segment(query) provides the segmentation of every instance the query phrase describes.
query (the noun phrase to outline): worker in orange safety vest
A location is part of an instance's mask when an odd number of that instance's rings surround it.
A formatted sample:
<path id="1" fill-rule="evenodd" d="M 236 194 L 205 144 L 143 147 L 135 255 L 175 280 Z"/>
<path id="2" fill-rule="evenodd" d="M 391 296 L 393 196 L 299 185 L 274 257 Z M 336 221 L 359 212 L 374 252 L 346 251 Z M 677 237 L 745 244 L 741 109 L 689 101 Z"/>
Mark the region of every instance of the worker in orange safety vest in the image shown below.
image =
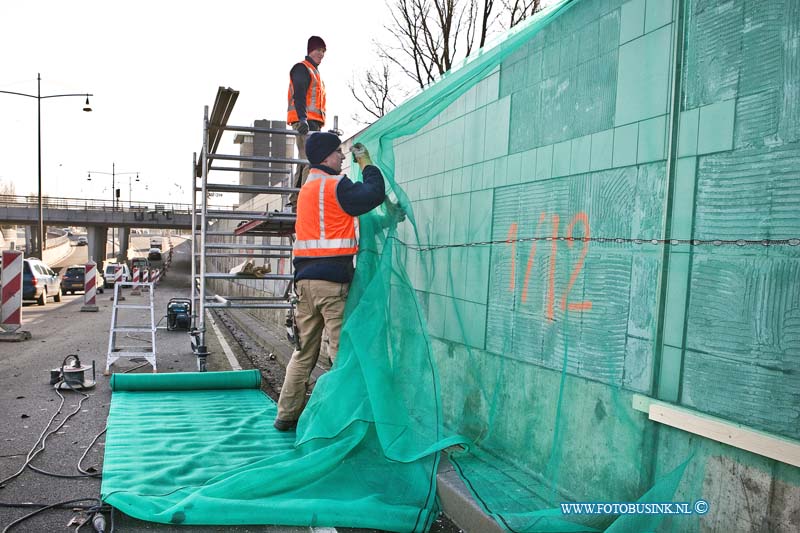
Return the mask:
<path id="1" fill-rule="evenodd" d="M 288 101 L 287 122 L 297 133 L 295 138 L 299 159 L 306 159 L 305 145 L 306 137 L 309 131 L 320 131 L 325 122 L 326 100 L 326 94 L 325 87 L 318 69 L 326 52 L 326 45 L 323 39 L 317 36 L 311 36 L 307 44 L 307 55 L 304 60 L 294 65 L 290 72 L 290 82 L 288 90 Z M 293 187 L 300 188 L 307 178 L 309 169 L 304 165 L 298 165 L 293 182 Z M 292 194 L 289 199 L 292 209 L 296 208 L 296 194 Z"/>
<path id="2" fill-rule="evenodd" d="M 331 357 L 336 358 L 346 299 L 354 272 L 354 256 L 358 250 L 356 231 L 356 217 L 367 213 L 382 204 L 385 200 L 384 179 L 380 170 L 373 165 L 366 148 L 359 144 L 354 145 L 352 152 L 362 171 L 363 182 L 354 182 L 340 173 L 344 156 L 340 146 L 341 140 L 332 132 L 310 133 L 306 143 L 306 153 L 311 166 L 309 175 L 299 194 L 297 206 L 296 237 L 293 247 L 295 274 L 295 290 L 298 296 L 295 318 L 299 334 L 299 348 L 292 353 L 278 402 L 278 411 L 274 426 L 280 431 L 288 431 L 294 428 L 305 406 L 309 379 L 319 357 L 323 328 L 328 331 Z M 387 210 L 400 209 L 388 202 Z M 394 219 L 400 221 L 406 217 L 402 215 Z"/>

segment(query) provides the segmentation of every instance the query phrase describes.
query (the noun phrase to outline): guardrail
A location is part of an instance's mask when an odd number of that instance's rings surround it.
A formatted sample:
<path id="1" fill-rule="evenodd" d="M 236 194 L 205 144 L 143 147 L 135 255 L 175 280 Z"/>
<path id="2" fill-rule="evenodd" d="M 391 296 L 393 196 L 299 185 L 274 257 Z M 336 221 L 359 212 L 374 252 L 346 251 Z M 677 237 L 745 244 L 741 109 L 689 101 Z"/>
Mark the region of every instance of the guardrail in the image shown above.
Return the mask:
<path id="1" fill-rule="evenodd" d="M 191 214 L 191 204 L 174 203 L 118 202 L 114 203 L 97 199 L 42 197 L 43 209 L 64 209 L 94 211 L 101 211 L 148 212 L 153 211 Z M 0 195 L 0 207 L 25 207 L 38 208 L 38 196 Z M 229 209 L 229 206 L 220 206 L 219 209 Z"/>

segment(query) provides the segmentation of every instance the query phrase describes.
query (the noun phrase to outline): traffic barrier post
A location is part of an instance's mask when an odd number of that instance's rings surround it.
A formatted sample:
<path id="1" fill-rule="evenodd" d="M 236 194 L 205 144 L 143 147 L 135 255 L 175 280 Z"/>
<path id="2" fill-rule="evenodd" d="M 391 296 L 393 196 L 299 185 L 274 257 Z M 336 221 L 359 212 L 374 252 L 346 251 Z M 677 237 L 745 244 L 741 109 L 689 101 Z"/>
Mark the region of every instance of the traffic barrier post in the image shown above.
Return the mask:
<path id="1" fill-rule="evenodd" d="M 84 304 L 81 308 L 81 312 L 97 312 L 99 308 L 96 303 L 96 294 L 97 288 L 96 284 L 97 278 L 97 264 L 90 258 L 89 262 L 85 264 L 84 285 Z"/>
<path id="2" fill-rule="evenodd" d="M 22 298 L 23 282 L 22 278 L 23 260 L 23 255 L 21 251 L 13 250 L 4 250 L 2 254 L 2 272 L 0 279 L 1 306 L 0 311 L 0 340 L 16 342 L 30 339 L 31 335 L 29 331 L 20 330 L 22 323 Z"/>

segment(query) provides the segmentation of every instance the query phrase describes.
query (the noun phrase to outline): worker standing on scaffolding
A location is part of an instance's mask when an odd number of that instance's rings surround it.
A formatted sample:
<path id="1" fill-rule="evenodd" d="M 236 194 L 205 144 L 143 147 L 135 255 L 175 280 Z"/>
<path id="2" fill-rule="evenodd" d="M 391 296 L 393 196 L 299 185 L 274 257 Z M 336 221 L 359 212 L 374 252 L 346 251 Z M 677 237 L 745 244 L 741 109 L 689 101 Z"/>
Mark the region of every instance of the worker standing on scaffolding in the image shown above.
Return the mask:
<path id="1" fill-rule="evenodd" d="M 373 164 L 365 147 L 357 143 L 351 150 L 362 171 L 363 182 L 353 182 L 346 176 L 340 174 L 344 157 L 340 139 L 333 133 L 321 132 L 309 135 L 305 146 L 307 157 L 311 166 L 307 181 L 300 190 L 297 206 L 296 237 L 293 247 L 295 274 L 295 287 L 298 297 L 295 319 L 299 333 L 299 348 L 292 353 L 278 402 L 278 413 L 274 425 L 280 431 L 292 430 L 304 408 L 309 379 L 318 359 L 323 328 L 329 332 L 331 360 L 336 358 L 345 305 L 354 271 L 354 256 L 358 250 L 356 234 L 356 217 L 365 214 L 382 204 L 385 198 L 384 179 L 380 170 Z"/>
<path id="2" fill-rule="evenodd" d="M 288 92 L 288 103 L 287 122 L 298 134 L 295 139 L 300 159 L 306 159 L 305 141 L 309 131 L 320 131 L 325 122 L 326 98 L 325 87 L 320 75 L 318 68 L 326 52 L 326 46 L 324 40 L 317 36 L 311 36 L 307 44 L 307 54 L 304 60 L 294 65 L 290 72 L 290 82 Z M 306 181 L 309 171 L 309 167 L 298 164 L 292 186 L 299 189 Z M 296 211 L 297 194 L 293 193 L 289 198 L 289 203 L 293 211 Z"/>

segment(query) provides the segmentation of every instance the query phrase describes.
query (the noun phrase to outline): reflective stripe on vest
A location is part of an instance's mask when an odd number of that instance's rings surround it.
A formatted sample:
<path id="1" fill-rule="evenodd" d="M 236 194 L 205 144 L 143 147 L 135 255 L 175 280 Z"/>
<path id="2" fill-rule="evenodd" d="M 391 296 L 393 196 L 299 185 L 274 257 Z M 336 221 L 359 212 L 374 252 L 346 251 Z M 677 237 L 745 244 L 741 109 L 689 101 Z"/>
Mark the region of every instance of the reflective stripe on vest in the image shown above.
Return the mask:
<path id="1" fill-rule="evenodd" d="M 311 62 L 305 60 L 301 63 L 305 65 L 309 72 L 310 78 L 309 86 L 306 95 L 306 119 L 317 121 L 324 124 L 325 120 L 326 98 L 326 94 L 325 87 L 318 70 Z M 295 108 L 293 84 L 290 77 L 290 83 L 288 91 L 288 102 L 287 123 L 291 124 L 299 121 L 298 115 Z"/>
<path id="2" fill-rule="evenodd" d="M 312 169 L 298 196 L 296 231 L 296 238 L 293 247 L 295 257 L 329 257 L 353 255 L 357 253 L 358 247 L 356 236 L 356 219 L 342 209 L 336 196 L 336 190 L 342 175 L 329 175 L 318 169 Z"/>

